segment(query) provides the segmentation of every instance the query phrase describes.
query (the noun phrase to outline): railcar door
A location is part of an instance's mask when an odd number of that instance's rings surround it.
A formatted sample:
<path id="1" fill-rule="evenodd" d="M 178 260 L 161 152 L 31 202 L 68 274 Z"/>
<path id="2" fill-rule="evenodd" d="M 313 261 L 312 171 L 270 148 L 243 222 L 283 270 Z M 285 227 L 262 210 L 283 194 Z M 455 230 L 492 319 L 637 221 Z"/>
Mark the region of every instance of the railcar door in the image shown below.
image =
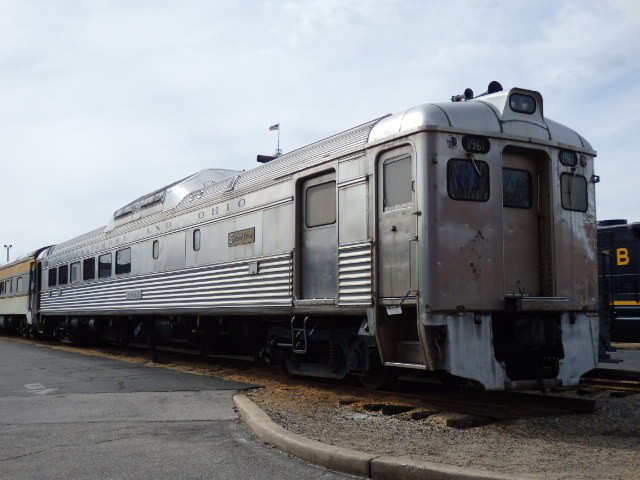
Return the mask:
<path id="1" fill-rule="evenodd" d="M 505 294 L 525 294 L 535 296 L 541 296 L 540 219 L 540 207 L 539 190 L 541 170 L 536 156 L 525 152 L 513 152 L 505 151 L 502 156 L 503 202 L 503 265 Z"/>
<path id="2" fill-rule="evenodd" d="M 335 173 L 329 173 L 321 176 L 306 180 L 302 183 L 300 223 L 301 256 L 299 269 L 300 277 L 300 299 L 336 299 L 338 288 L 338 244 L 337 221 L 337 194 Z"/>
<path id="3" fill-rule="evenodd" d="M 28 324 L 32 324 L 39 309 L 41 284 L 41 263 L 36 260 L 30 264 L 29 275 L 28 300 L 27 299 L 28 304 L 27 313 Z"/>
<path id="4" fill-rule="evenodd" d="M 417 268 L 416 264 L 417 232 L 417 218 L 415 204 L 415 196 L 414 167 L 411 147 L 405 147 L 383 155 L 378 162 L 378 228 L 377 232 L 379 283 L 379 296 L 384 298 L 397 297 L 403 298 L 416 288 Z"/>

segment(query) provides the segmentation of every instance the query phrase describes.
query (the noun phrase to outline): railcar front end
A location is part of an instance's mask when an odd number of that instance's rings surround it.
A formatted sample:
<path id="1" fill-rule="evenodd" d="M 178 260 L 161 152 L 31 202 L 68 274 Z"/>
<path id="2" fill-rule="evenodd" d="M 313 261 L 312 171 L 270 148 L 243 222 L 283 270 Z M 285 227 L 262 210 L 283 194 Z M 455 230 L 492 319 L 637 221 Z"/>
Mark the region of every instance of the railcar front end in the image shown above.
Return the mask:
<path id="1" fill-rule="evenodd" d="M 397 156 L 384 153 L 380 156 L 378 220 L 378 246 L 380 307 L 375 312 L 375 329 L 385 366 L 444 371 L 456 377 L 474 380 L 488 389 L 519 388 L 577 384 L 581 375 L 596 366 L 598 329 L 597 304 L 595 195 L 594 151 L 579 134 L 544 117 L 541 94 L 528 90 L 510 89 L 447 105 L 425 105 L 383 120 L 372 130 L 372 138 L 384 138 L 391 132 L 405 132 L 405 144 L 414 157 L 408 156 L 403 203 L 397 206 L 386 190 Z M 389 250 L 396 254 L 396 261 L 388 259 Z"/>

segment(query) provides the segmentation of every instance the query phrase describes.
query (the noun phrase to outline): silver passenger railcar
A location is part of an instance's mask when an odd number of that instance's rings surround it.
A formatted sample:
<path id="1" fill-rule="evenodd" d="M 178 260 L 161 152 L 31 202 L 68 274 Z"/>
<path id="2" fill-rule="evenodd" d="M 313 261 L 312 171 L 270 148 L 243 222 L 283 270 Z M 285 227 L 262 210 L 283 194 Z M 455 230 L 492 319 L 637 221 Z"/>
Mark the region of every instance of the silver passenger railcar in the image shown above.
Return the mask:
<path id="1" fill-rule="evenodd" d="M 539 385 L 575 385 L 582 374 L 596 366 L 598 338 L 594 150 L 578 133 L 543 116 L 543 99 L 538 92 L 516 88 L 504 92 L 495 82 L 488 94 L 447 103 L 421 105 L 398 114 L 385 116 L 287 154 L 249 171 L 206 170 L 142 197 L 115 212 L 108 225 L 51 248 L 43 259 L 40 330 L 68 339 L 86 335 L 128 340 L 142 334 L 164 341 L 183 341 L 214 352 L 242 351 L 282 366 L 291 373 L 341 378 L 352 373 L 373 384 L 391 368 L 435 371 L 475 381 L 490 390 Z"/>

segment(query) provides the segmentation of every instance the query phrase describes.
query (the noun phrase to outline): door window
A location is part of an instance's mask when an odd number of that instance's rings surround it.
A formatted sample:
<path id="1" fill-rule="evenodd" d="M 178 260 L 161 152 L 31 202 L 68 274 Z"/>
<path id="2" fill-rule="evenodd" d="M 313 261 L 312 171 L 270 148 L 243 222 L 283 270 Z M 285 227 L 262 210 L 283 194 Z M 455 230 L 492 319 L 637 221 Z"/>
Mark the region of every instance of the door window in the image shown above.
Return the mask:
<path id="1" fill-rule="evenodd" d="M 503 168 L 502 177 L 503 175 L 503 206 L 506 207 L 527 209 L 532 207 L 532 181 L 530 172 L 524 170 L 508 168 Z"/>
<path id="2" fill-rule="evenodd" d="M 336 181 L 328 182 L 308 187 L 306 191 L 306 226 L 310 228 L 315 227 L 332 224 L 336 222 Z"/>
<path id="3" fill-rule="evenodd" d="M 387 160 L 384 163 L 384 183 L 383 202 L 385 211 L 410 205 L 412 200 L 412 183 L 411 160 L 410 155 L 405 157 Z"/>

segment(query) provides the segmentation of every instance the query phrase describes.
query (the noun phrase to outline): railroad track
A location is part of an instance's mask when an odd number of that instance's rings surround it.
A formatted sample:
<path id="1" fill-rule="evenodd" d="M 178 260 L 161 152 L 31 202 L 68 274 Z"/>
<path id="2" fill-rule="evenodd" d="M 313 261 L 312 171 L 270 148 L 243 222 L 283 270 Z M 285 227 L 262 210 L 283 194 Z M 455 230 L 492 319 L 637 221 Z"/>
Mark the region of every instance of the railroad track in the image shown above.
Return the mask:
<path id="1" fill-rule="evenodd" d="M 263 366 L 235 357 L 204 356 L 181 348 L 160 348 L 159 353 L 161 364 L 179 365 L 217 376 L 232 376 L 239 380 L 254 384 L 275 382 L 281 385 L 292 385 L 330 390 L 349 402 L 357 403 L 366 410 L 397 411 L 412 411 L 418 414 L 429 411 L 448 412 L 489 419 L 493 421 L 535 416 L 557 415 L 573 412 L 589 413 L 595 410 L 595 400 L 567 396 L 545 395 L 534 392 L 490 392 L 450 387 L 437 383 L 402 381 L 396 383 L 393 390 L 368 390 L 352 382 L 342 382 L 284 375 L 272 367 Z M 92 354 L 98 353 L 121 359 L 137 357 L 140 361 L 149 357 L 144 345 L 130 345 L 126 347 L 113 345 L 87 348 L 61 345 L 57 342 L 42 340 L 21 340 L 27 342 Z"/>
<path id="2" fill-rule="evenodd" d="M 446 386 L 436 380 L 432 383 L 426 382 L 398 381 L 392 390 L 373 390 L 362 387 L 356 382 L 350 383 L 324 379 L 284 375 L 277 369 L 250 363 L 250 357 L 201 355 L 182 348 L 174 348 L 158 347 L 163 356 L 203 362 L 213 361 L 220 365 L 233 368 L 250 368 L 252 374 L 269 380 L 285 383 L 301 384 L 343 392 L 348 396 L 357 395 L 363 400 L 361 404 L 385 411 L 430 411 L 434 409 L 495 420 L 502 420 L 533 416 L 540 416 L 571 413 L 592 413 L 595 409 L 595 401 L 590 399 L 543 394 L 536 392 L 489 392 Z M 140 344 L 133 344 L 129 346 L 144 352 L 147 346 Z"/>
<path id="3" fill-rule="evenodd" d="M 640 372 L 629 371 L 625 370 L 596 368 L 581 377 L 580 384 L 581 387 L 602 389 L 618 391 L 633 392 L 640 392 Z"/>

